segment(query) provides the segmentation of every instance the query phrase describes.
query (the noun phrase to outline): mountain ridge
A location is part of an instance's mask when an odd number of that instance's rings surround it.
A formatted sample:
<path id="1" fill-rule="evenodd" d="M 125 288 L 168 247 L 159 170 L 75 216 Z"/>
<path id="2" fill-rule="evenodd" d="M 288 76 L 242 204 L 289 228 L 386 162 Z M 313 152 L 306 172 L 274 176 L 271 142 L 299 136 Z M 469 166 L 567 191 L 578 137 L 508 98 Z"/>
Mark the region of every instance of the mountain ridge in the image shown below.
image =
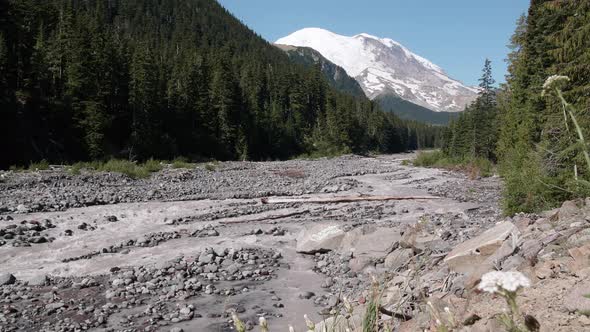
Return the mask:
<path id="1" fill-rule="evenodd" d="M 321 70 L 325 77 L 329 82 L 331 86 L 338 90 L 355 96 L 366 97 L 365 93 L 359 83 L 353 78 L 348 75 L 345 69 L 335 64 L 324 57 L 317 51 L 308 47 L 301 47 L 289 45 L 275 44 L 274 45 L 285 52 L 293 62 L 308 66 L 319 64 Z"/>
<path id="2" fill-rule="evenodd" d="M 399 43 L 389 38 L 381 38 L 365 33 L 358 34 L 351 37 L 345 36 L 320 28 L 304 28 L 277 40 L 275 44 L 281 44 L 312 48 L 333 63 L 345 69 L 348 74 L 357 80 L 369 98 L 374 99 L 380 95 L 387 94 L 394 94 L 405 100 L 437 112 L 460 112 L 477 97 L 477 89 L 466 85 L 448 76 L 442 68 L 423 57 L 414 53 Z"/>

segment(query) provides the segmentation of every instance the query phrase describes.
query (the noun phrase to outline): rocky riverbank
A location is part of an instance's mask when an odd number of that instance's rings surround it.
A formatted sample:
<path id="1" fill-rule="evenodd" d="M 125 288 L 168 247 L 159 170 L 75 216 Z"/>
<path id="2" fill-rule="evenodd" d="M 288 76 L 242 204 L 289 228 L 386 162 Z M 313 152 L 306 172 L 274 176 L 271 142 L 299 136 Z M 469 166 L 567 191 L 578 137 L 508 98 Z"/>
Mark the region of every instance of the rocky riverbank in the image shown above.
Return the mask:
<path id="1" fill-rule="evenodd" d="M 583 312 L 590 312 L 584 292 L 588 279 L 589 208 L 582 202 L 568 202 L 562 208 L 543 215 L 523 215 L 512 218 L 501 217 L 498 201 L 501 184 L 498 177 L 470 180 L 462 174 L 434 169 L 415 168 L 401 163 L 412 154 L 372 157 L 348 156 L 331 159 L 255 163 L 231 162 L 218 164 L 215 168 L 175 169 L 168 167 L 147 179 L 135 180 L 119 174 L 89 173 L 73 175 L 62 169 L 26 173 L 4 172 L 0 184 L 0 331 L 232 331 L 231 313 L 236 311 L 250 329 L 264 316 L 273 331 L 286 330 L 289 325 L 305 330 L 304 313 L 317 322 L 337 314 L 350 316 L 344 303 L 351 303 L 355 309 L 350 321 L 358 318 L 370 300 L 374 279 L 380 287 L 380 326 L 403 332 L 433 328 L 435 320 L 425 303 L 429 301 L 443 312 L 447 306 L 458 322 L 456 330 L 493 332 L 494 315 L 502 311 L 502 301 L 474 291 L 479 277 L 488 270 L 520 270 L 532 280 L 532 287 L 522 294 L 522 311 L 533 315 L 541 324 L 541 331 L 580 331 L 590 327 Z M 386 198 L 419 198 L 395 200 Z"/>

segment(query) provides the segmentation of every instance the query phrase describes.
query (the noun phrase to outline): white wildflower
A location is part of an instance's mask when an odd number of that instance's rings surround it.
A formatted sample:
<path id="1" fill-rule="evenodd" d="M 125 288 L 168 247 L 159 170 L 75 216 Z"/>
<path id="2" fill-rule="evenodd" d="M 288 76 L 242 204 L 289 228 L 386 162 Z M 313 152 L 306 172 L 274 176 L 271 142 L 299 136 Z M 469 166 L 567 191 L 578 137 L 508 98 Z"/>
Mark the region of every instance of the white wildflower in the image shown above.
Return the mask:
<path id="1" fill-rule="evenodd" d="M 510 292 L 514 292 L 521 288 L 530 287 L 530 280 L 520 272 L 513 271 L 509 272 L 494 271 L 486 273 L 482 276 L 481 281 L 478 286 L 478 289 L 486 292 L 493 293 L 497 293 L 502 290 L 505 290 Z"/>
<path id="2" fill-rule="evenodd" d="M 310 318 L 306 315 L 308 314 L 304 314 L 304 318 L 306 323 L 306 325 L 309 331 L 314 331 L 315 329 L 315 323 L 309 319 Z"/>
<path id="3" fill-rule="evenodd" d="M 351 303 L 345 295 L 343 298 L 343 300 L 344 306 L 346 310 L 349 314 L 352 314 L 354 310 L 352 305 Z"/>
<path id="4" fill-rule="evenodd" d="M 259 326 L 261 327 L 261 331 L 268 331 L 268 325 L 267 320 L 263 317 L 259 317 Z"/>
<path id="5" fill-rule="evenodd" d="M 295 330 L 293 326 L 291 325 L 289 325 L 289 332 L 295 332 Z"/>
<path id="6" fill-rule="evenodd" d="M 548 77 L 544 84 L 543 85 L 543 89 L 542 93 L 543 95 L 550 92 L 554 89 L 560 88 L 562 87 L 570 81 L 570 78 L 566 76 L 558 75 L 553 75 L 549 77 Z"/>

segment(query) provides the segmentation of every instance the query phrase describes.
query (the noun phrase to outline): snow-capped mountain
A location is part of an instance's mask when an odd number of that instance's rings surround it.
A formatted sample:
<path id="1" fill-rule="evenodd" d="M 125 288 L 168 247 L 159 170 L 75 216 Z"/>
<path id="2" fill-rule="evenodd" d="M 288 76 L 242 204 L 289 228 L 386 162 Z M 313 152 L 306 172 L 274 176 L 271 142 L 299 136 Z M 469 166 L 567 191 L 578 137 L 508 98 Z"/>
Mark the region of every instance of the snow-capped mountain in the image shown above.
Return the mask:
<path id="1" fill-rule="evenodd" d="M 451 112 L 463 111 L 466 105 L 473 101 L 477 95 L 477 90 L 449 77 L 443 69 L 424 58 L 413 53 L 402 45 L 395 41 L 387 38 L 381 38 L 363 33 L 351 37 L 339 35 L 330 31 L 318 28 L 304 28 L 276 41 L 276 44 L 309 47 L 314 49 L 330 61 L 345 69 L 347 73 L 358 81 L 368 97 L 372 99 L 379 96 L 393 93 L 406 100 L 416 104 L 436 111 Z"/>

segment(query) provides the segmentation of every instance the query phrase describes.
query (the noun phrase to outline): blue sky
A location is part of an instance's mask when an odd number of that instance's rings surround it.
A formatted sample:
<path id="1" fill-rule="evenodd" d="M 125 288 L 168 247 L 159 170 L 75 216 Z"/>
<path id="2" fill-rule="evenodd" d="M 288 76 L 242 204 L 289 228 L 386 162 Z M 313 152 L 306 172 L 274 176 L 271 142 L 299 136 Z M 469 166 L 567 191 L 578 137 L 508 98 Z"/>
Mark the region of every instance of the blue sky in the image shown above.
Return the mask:
<path id="1" fill-rule="evenodd" d="M 486 56 L 491 59 L 496 81 L 503 82 L 506 71 L 505 59 L 508 52 L 507 43 L 514 30 L 517 18 L 528 9 L 529 0 L 368 0 L 361 1 L 341 0 L 220 0 L 219 2 L 239 19 L 264 38 L 272 42 L 302 28 L 309 27 L 317 27 L 327 29 L 339 34 L 351 36 L 363 32 L 396 40 L 417 54 L 430 60 L 444 69 L 452 77 L 471 85 L 476 85 Z"/>

